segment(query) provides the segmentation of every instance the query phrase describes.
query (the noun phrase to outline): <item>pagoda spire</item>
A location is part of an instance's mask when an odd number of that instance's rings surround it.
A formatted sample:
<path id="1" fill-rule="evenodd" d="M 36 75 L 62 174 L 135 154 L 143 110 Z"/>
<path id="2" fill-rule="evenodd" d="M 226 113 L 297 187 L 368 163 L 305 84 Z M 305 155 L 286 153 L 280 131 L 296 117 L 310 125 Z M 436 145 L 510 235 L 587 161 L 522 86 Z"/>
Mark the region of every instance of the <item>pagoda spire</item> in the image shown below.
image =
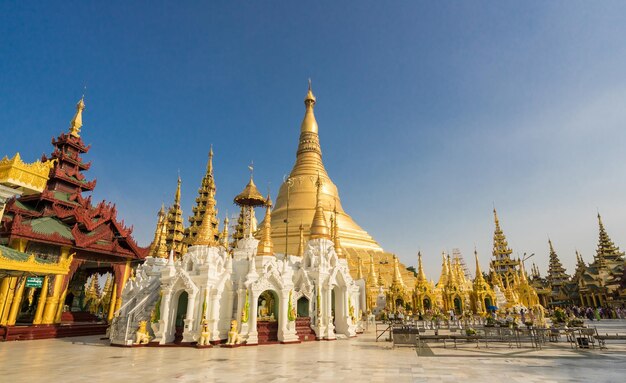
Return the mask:
<path id="1" fill-rule="evenodd" d="M 358 257 L 358 261 L 357 276 L 356 280 L 364 279 L 363 271 L 362 267 L 363 265 L 361 257 Z"/>
<path id="2" fill-rule="evenodd" d="M 319 238 L 330 239 L 329 230 L 321 203 L 321 194 L 322 182 L 320 177 L 318 173 L 316 184 L 317 190 L 317 196 L 315 213 L 313 219 L 310 230 L 311 235 L 311 239 L 315 239 Z"/>
<path id="3" fill-rule="evenodd" d="M 69 131 L 71 136 L 78 138 L 80 137 L 80 132 L 82 125 L 82 113 L 85 108 L 84 95 L 78 102 L 76 106 L 76 112 L 70 124 Z"/>
<path id="4" fill-rule="evenodd" d="M 399 269 L 397 256 L 394 253 L 393 258 L 394 265 L 393 276 L 393 282 L 402 285 L 404 285 L 404 283 Z"/>
<path id="5" fill-rule="evenodd" d="M 337 255 L 337 257 L 341 259 L 345 257 L 342 246 L 340 240 L 339 230 L 338 225 L 337 213 L 336 204 L 335 206 L 334 211 L 333 230 L 332 228 L 333 237 L 332 239 L 334 243 L 335 251 Z"/>
<path id="6" fill-rule="evenodd" d="M 304 228 L 302 224 L 300 224 L 299 229 L 299 236 L 300 240 L 298 249 L 297 256 L 301 257 L 304 255 L 305 247 Z"/>
<path id="7" fill-rule="evenodd" d="M 519 266 L 520 264 L 520 269 L 519 274 L 520 272 L 519 281 L 522 284 L 526 284 L 528 283 L 527 276 L 525 271 L 524 262 L 522 261 L 518 258 Z"/>
<path id="8" fill-rule="evenodd" d="M 227 249 L 229 248 L 229 244 L 228 240 L 229 234 L 228 228 L 229 224 L 229 220 L 226 216 L 223 222 L 223 230 L 221 234 L 221 245 Z"/>
<path id="9" fill-rule="evenodd" d="M 261 238 L 258 244 L 257 251 L 257 256 L 269 256 L 274 255 L 272 238 L 271 237 L 271 213 L 272 201 L 268 193 L 266 200 L 266 212 L 261 233 Z"/>
<path id="10" fill-rule="evenodd" d="M 457 280 L 455 271 L 452 265 L 451 258 L 449 254 L 447 256 L 446 263 L 447 261 L 448 280 L 447 278 L 448 285 L 455 286 L 456 286 L 458 281 Z"/>
<path id="11" fill-rule="evenodd" d="M 423 268 L 421 251 L 418 251 L 418 271 L 417 280 L 421 282 L 427 281 L 427 279 Z"/>
<path id="12" fill-rule="evenodd" d="M 207 210 L 204 215 L 200 226 L 196 232 L 195 236 L 191 242 L 192 245 L 197 246 L 216 246 L 218 243 L 216 239 L 217 235 L 217 230 L 212 224 L 210 219 L 214 217 L 207 208 Z"/>
<path id="13" fill-rule="evenodd" d="M 475 249 L 474 248 L 475 264 L 476 262 L 475 273 L 475 280 L 476 280 L 482 283 L 483 281 L 484 283 L 484 277 L 483 277 L 479 262 L 477 250 Z"/>
<path id="14" fill-rule="evenodd" d="M 624 252 L 620 252 L 619 247 L 616 246 L 610 238 L 605 229 L 600 215 L 598 212 L 599 235 L 599 239 L 596 252 L 595 263 L 601 268 L 605 267 L 607 262 L 618 261 L 623 261 Z"/>
<path id="15" fill-rule="evenodd" d="M 367 279 L 368 284 L 370 284 L 373 286 L 377 286 L 378 281 L 378 277 L 375 269 L 374 258 L 373 254 L 370 253 L 370 267 Z"/>
<path id="16" fill-rule="evenodd" d="M 550 239 L 548 239 L 549 247 L 549 265 L 547 277 L 547 281 L 553 286 L 561 285 L 565 283 L 569 278 L 557 254 L 554 249 L 553 245 Z"/>
<path id="17" fill-rule="evenodd" d="M 150 247 L 149 256 L 156 258 L 165 258 L 167 255 L 166 238 L 167 234 L 166 221 L 166 214 L 164 205 L 162 203 L 162 206 L 158 213 L 157 226 L 154 234 L 154 238 Z"/>
<path id="18" fill-rule="evenodd" d="M 502 229 L 501 230 L 499 219 L 495 207 L 493 211 L 494 215 L 495 229 L 493 239 L 493 253 L 492 251 L 493 258 L 491 262 L 494 271 L 504 276 L 506 286 L 508 286 L 509 281 L 516 272 L 516 267 L 517 263 L 512 259 L 511 260 L 512 249 L 509 248 L 508 243 Z"/>
<path id="19" fill-rule="evenodd" d="M 299 245 L 297 236 L 287 234 L 297 232 L 298 224 L 291 218 L 298 217 L 301 222 L 311 223 L 316 212 L 317 200 L 321 200 L 321 204 L 328 213 L 332 207 L 332 203 L 336 203 L 337 214 L 332 219 L 337 222 L 338 230 L 341 234 L 342 248 L 346 257 L 350 254 L 346 249 L 357 248 L 361 251 L 367 251 L 383 252 L 381 246 L 343 210 L 337 186 L 332 182 L 323 164 L 318 125 L 314 111 L 317 106 L 315 96 L 310 86 L 304 99 L 305 111 L 300 128 L 300 133 L 295 163 L 286 181 L 281 184 L 272 213 L 274 220 L 273 230 L 275 245 L 281 248 L 287 244 L 287 252 L 294 254 Z M 315 181 L 318 177 L 323 181 L 324 185 L 319 196 L 318 195 Z M 334 224 L 328 227 L 329 232 L 335 228 Z"/>
<path id="20" fill-rule="evenodd" d="M 180 176 L 179 176 L 173 205 L 169 208 L 167 219 L 167 231 L 166 242 L 168 251 L 174 251 L 176 257 L 181 256 L 186 248 L 183 242 L 184 238 L 184 228 L 182 215 L 182 211 L 180 203 L 181 195 L 181 184 L 182 182 Z"/>
<path id="21" fill-rule="evenodd" d="M 198 196 L 196 199 L 196 206 L 193 207 L 192 214 L 188 220 L 190 224 L 186 231 L 186 240 L 189 244 L 193 243 L 199 229 L 203 221 L 205 214 L 209 213 L 209 224 L 215 236 L 215 241 L 218 241 L 219 234 L 218 221 L 215 197 L 216 193 L 216 187 L 213 170 L 213 150 L 211 145 L 208 157 L 206 172 L 201 182 L 201 186 L 198 190 Z"/>
<path id="22" fill-rule="evenodd" d="M 441 272 L 440 277 L 437 284 L 440 288 L 446 285 L 448 281 L 448 273 L 447 260 L 445 252 L 442 251 L 442 268 Z"/>

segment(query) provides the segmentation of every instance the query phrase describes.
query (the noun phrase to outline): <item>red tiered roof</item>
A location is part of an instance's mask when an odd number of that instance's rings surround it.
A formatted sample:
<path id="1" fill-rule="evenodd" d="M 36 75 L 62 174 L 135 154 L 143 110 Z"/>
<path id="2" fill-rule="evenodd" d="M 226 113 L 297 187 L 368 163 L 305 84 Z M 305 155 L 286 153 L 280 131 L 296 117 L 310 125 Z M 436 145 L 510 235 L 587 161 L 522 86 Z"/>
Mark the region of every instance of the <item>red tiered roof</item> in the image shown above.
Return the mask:
<path id="1" fill-rule="evenodd" d="M 110 261 L 112 256 L 127 259 L 144 259 L 148 252 L 148 248 L 139 247 L 131 235 L 133 227 L 127 227 L 117 219 L 117 211 L 115 205 L 102 201 L 93 207 L 90 196 L 84 199 L 81 192 L 94 190 L 97 180 L 87 181 L 83 173 L 90 168 L 91 163 L 84 163 L 80 154 L 89 152 L 90 146 L 85 145 L 80 137 L 63 132 L 59 137 L 51 139 L 54 149 L 50 157 L 42 156 L 42 161 L 55 160 L 55 165 L 51 170 L 47 186 L 41 194 L 26 196 L 11 200 L 7 203 L 5 215 L 0 226 L 0 236 L 9 240 L 21 238 L 31 241 L 71 247 L 80 254 L 96 260 Z"/>

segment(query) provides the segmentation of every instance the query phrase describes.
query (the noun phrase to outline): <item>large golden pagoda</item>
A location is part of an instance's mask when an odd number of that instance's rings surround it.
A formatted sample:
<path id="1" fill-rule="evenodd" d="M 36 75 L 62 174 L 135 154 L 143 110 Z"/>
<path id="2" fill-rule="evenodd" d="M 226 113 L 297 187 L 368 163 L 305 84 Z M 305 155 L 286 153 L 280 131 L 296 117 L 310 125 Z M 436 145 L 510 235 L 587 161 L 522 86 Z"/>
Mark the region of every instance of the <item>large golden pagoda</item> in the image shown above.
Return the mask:
<path id="1" fill-rule="evenodd" d="M 300 244 L 300 225 L 303 225 L 306 238 L 310 238 L 311 223 L 316 212 L 317 188 L 318 177 L 321 185 L 319 196 L 326 222 L 333 220 L 333 241 L 341 244 L 344 255 L 348 260 L 352 274 L 356 275 L 359 257 L 364 260 L 366 268 L 371 268 L 370 259 L 372 254 L 375 263 L 388 288 L 393 279 L 394 267 L 393 255 L 385 252 L 380 245 L 343 210 L 337 187 L 330 178 L 323 164 L 321 147 L 318 133 L 319 129 L 314 113 L 316 101 L 309 82 L 309 88 L 304 100 L 305 114 L 300 129 L 300 135 L 295 164 L 288 178 L 281 184 L 272 215 L 272 236 L 275 252 L 296 254 Z M 415 282 L 415 276 L 402 265 L 400 268 L 403 280 L 411 287 Z"/>

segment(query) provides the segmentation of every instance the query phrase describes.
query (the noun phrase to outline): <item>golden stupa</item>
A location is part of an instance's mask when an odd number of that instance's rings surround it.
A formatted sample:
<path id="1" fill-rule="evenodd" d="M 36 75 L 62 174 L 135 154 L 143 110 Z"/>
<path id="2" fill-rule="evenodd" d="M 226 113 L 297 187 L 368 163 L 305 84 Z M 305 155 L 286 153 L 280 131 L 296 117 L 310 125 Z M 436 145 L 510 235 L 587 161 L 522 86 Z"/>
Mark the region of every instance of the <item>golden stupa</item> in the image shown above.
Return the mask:
<path id="1" fill-rule="evenodd" d="M 310 238 L 310 228 L 316 208 L 317 192 L 316 183 L 319 177 L 321 182 L 320 201 L 327 222 L 335 222 L 333 235 L 340 238 L 341 246 L 349 262 L 351 273 L 356 276 L 360 258 L 367 269 L 371 268 L 370 253 L 373 257 L 376 271 L 382 275 L 388 287 L 393 278 L 393 255 L 385 252 L 380 245 L 343 210 L 337 188 L 328 175 L 323 163 L 317 124 L 314 113 L 316 101 L 309 82 L 309 88 L 305 98 L 305 114 L 300 129 L 300 135 L 295 164 L 288 178 L 281 185 L 272 214 L 272 236 L 275 252 L 282 253 L 296 254 L 300 244 L 300 226 L 303 226 L 306 239 Z M 401 274 L 408 285 L 412 286 L 415 279 L 413 274 L 402 265 Z"/>

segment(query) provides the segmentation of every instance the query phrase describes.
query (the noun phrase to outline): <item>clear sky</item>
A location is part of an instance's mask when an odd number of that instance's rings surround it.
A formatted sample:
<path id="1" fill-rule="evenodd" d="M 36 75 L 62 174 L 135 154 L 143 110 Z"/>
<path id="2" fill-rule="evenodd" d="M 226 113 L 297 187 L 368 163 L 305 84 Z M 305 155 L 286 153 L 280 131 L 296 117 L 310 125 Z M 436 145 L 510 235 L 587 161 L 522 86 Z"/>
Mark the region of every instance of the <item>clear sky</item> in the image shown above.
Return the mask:
<path id="1" fill-rule="evenodd" d="M 294 162 L 307 80 L 311 76 L 317 100 L 316 113 L 326 168 L 339 188 L 344 208 L 390 252 L 395 252 L 405 264 L 415 264 L 418 248 L 423 252 L 429 278 L 439 276 L 441 251 L 460 248 L 474 272 L 471 254 L 476 245 L 484 268 L 491 256 L 494 203 L 498 210 L 503 228 L 515 253 L 535 253 L 533 260 L 546 272 L 549 236 L 570 274 L 573 269 L 575 248 L 590 262 L 597 242 L 596 213 L 599 209 L 611 238 L 626 248 L 626 38 L 626 2 L 528 1 L 286 2 L 121 2 L 0 2 L 0 155 L 18 152 L 28 161 L 51 151 L 50 138 L 66 130 L 86 85 L 83 139 L 93 147 L 85 159 L 94 161 L 87 177 L 99 179 L 93 199 L 114 201 L 142 245 L 150 243 L 160 203 L 172 203 L 178 170 L 183 180 L 183 210 L 189 216 L 205 166 L 210 143 L 214 146 L 218 204 L 221 217 L 236 212 L 231 200 L 247 182 L 247 165 L 254 160 L 256 184 L 274 194 Z"/>

